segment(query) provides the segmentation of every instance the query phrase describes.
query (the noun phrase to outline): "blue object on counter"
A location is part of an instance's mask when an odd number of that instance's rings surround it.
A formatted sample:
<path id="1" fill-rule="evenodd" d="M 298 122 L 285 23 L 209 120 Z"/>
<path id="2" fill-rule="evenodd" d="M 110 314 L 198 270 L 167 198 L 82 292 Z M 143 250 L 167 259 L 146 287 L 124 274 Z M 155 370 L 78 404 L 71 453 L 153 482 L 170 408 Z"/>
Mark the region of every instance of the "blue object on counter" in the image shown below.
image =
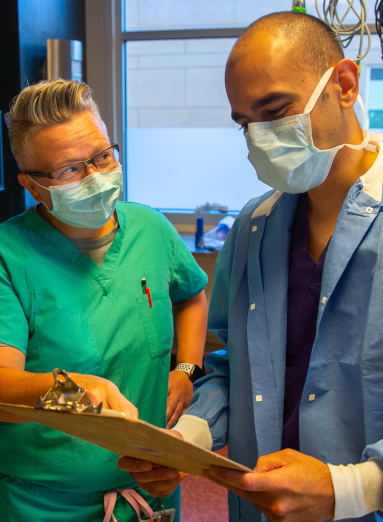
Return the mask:
<path id="1" fill-rule="evenodd" d="M 197 245 L 200 248 L 206 249 L 214 251 L 220 251 L 222 248 L 224 243 L 235 220 L 234 216 L 227 216 L 219 222 L 217 226 L 202 236 L 200 240 Z"/>
<path id="2" fill-rule="evenodd" d="M 203 235 L 204 233 L 204 218 L 200 216 L 199 215 L 196 219 L 196 233 L 195 242 L 196 248 L 199 241 Z"/>

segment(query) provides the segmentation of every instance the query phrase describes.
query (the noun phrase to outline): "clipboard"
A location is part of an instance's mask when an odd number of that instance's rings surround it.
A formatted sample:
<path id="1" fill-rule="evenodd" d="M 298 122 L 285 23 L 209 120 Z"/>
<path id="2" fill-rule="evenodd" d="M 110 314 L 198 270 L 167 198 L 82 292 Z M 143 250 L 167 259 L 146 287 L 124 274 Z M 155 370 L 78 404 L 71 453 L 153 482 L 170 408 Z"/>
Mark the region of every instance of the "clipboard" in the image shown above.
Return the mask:
<path id="1" fill-rule="evenodd" d="M 200 475 L 212 465 L 245 472 L 252 472 L 254 471 L 229 459 L 190 443 L 174 437 L 157 427 L 143 421 L 128 418 L 107 416 L 95 413 L 83 413 L 59 411 L 40 409 L 27 406 L 0 403 L 0 409 L 19 416 L 32 422 L 37 422 L 43 425 L 73 436 L 111 451 L 117 454 L 148 461 L 158 465 L 170 467 L 189 474 Z"/>

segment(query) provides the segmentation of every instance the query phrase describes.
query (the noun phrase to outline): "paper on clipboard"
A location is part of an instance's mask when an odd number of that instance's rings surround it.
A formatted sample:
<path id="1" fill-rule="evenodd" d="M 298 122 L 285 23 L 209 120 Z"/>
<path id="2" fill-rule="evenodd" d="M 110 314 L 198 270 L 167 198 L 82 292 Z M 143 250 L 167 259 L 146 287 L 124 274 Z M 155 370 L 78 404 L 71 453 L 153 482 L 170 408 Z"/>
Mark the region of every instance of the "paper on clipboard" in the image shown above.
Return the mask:
<path id="1" fill-rule="evenodd" d="M 167 466 L 191 474 L 200 475 L 212 465 L 242 471 L 251 472 L 252 470 L 229 459 L 177 438 L 154 426 L 143 421 L 126 418 L 111 417 L 92 413 L 75 413 L 38 409 L 27 406 L 22 406 L 0 403 L 0 409 L 20 416 L 26 419 L 60 431 L 104 448 L 118 454 L 149 461 L 159 465 Z"/>

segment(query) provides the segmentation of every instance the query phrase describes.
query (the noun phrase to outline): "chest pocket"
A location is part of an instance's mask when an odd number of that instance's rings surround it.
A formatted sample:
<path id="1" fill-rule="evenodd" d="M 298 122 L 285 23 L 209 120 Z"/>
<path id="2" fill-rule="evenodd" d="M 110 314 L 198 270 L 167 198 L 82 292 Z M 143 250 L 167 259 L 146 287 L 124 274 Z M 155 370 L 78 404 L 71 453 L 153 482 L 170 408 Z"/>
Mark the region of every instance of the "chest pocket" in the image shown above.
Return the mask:
<path id="1" fill-rule="evenodd" d="M 100 375 L 101 359 L 101 355 L 93 335 L 89 322 L 88 314 L 84 311 L 78 312 L 71 312 L 66 309 L 53 308 L 53 309 L 37 316 L 35 320 L 35 330 L 41 364 L 41 372 L 49 372 L 58 367 L 70 372 L 84 373 L 95 375 Z M 28 355 L 33 359 L 33 352 Z M 31 349 L 34 343 L 31 342 Z"/>
<path id="2" fill-rule="evenodd" d="M 155 292 L 151 294 L 152 300 L 152 307 L 150 307 L 147 295 L 140 295 L 136 297 L 141 320 L 143 325 L 150 352 L 152 358 L 160 357 L 167 354 L 171 351 L 173 340 L 173 327 L 172 304 L 168 292 Z"/>

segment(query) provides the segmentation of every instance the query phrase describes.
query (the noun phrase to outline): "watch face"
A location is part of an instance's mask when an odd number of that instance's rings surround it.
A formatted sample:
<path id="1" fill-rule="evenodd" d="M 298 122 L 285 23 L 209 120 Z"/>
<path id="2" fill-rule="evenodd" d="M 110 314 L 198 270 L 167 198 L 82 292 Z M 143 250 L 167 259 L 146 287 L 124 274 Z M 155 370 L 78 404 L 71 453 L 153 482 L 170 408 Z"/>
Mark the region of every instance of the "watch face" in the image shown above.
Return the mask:
<path id="1" fill-rule="evenodd" d="M 190 379 L 191 379 L 193 383 L 197 380 L 206 375 L 206 373 L 197 365 L 195 365 L 192 369 L 190 375 Z"/>

